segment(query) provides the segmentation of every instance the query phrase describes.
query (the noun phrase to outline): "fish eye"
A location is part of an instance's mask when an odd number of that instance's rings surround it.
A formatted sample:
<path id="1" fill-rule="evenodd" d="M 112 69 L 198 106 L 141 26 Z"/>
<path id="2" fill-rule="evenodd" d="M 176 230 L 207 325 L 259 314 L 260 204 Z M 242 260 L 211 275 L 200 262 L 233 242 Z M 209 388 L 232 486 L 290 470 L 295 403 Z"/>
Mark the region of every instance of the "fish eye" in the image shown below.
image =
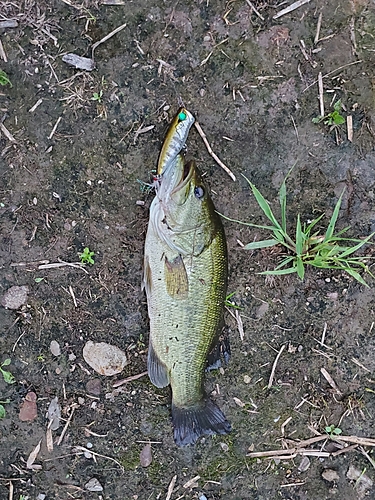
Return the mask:
<path id="1" fill-rule="evenodd" d="M 205 192 L 203 187 L 200 186 L 196 186 L 194 190 L 194 194 L 197 199 L 202 199 L 204 196 Z"/>
<path id="2" fill-rule="evenodd" d="M 187 116 L 187 114 L 185 112 L 181 111 L 178 116 L 178 121 L 181 122 L 185 120 L 186 120 Z"/>

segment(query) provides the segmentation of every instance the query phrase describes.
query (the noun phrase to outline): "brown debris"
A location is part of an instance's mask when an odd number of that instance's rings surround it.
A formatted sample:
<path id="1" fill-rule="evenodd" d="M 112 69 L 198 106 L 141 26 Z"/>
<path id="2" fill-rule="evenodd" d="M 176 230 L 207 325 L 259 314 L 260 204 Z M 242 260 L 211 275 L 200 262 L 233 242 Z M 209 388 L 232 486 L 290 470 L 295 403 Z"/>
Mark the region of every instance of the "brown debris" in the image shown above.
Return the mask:
<path id="1" fill-rule="evenodd" d="M 26 396 L 21 406 L 19 414 L 19 419 L 24 422 L 29 421 L 33 421 L 37 416 L 37 403 L 36 405 L 37 398 L 36 394 L 33 392 L 29 392 Z"/>

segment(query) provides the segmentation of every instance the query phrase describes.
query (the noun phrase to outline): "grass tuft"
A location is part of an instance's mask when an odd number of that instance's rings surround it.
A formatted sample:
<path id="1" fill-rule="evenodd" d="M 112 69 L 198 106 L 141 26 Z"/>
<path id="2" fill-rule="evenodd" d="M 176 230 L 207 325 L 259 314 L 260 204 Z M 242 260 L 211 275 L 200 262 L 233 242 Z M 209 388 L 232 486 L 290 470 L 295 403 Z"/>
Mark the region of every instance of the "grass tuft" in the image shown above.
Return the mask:
<path id="1" fill-rule="evenodd" d="M 368 286 L 359 271 L 363 271 L 373 276 L 366 263 L 371 257 L 352 255 L 368 243 L 375 233 L 371 234 L 363 239 L 357 239 L 342 237 L 349 230 L 349 226 L 335 234 L 335 229 L 342 201 L 344 191 L 340 196 L 336 204 L 325 233 L 322 234 L 316 229 L 324 214 L 315 219 L 307 224 L 301 222 L 301 218 L 298 213 L 294 240 L 287 231 L 286 180 L 288 176 L 284 179 L 279 191 L 279 199 L 281 210 L 281 224 L 273 213 L 269 203 L 255 186 L 244 176 L 249 185 L 258 204 L 271 225 L 259 225 L 231 219 L 225 217 L 226 219 L 246 225 L 267 230 L 272 234 L 272 238 L 249 243 L 244 246 L 244 250 L 253 250 L 282 245 L 287 251 L 286 255 L 274 270 L 261 272 L 262 275 L 282 275 L 296 273 L 300 279 L 304 279 L 306 265 L 322 269 L 328 269 L 344 271 L 363 285 Z"/>

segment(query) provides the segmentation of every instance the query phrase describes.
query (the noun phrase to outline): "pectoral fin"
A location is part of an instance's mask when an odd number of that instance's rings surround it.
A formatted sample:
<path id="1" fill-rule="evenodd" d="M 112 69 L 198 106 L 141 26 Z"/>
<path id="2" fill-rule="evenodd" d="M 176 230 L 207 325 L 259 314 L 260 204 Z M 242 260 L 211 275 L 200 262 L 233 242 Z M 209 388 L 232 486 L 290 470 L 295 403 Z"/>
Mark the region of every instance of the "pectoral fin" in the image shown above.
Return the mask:
<path id="1" fill-rule="evenodd" d="M 144 260 L 144 273 L 142 281 L 141 290 L 145 289 L 147 296 L 151 290 L 152 282 L 151 270 L 148 257 L 146 256 Z"/>
<path id="2" fill-rule="evenodd" d="M 172 297 L 178 299 L 186 299 L 188 296 L 188 278 L 185 266 L 181 255 L 170 261 L 165 256 L 165 263 L 164 268 L 166 287 L 167 293 Z"/>
<path id="3" fill-rule="evenodd" d="M 156 354 L 150 340 L 148 351 L 148 374 L 151 381 L 156 387 L 161 388 L 168 386 L 170 382 L 167 370 L 165 366 L 159 359 Z"/>

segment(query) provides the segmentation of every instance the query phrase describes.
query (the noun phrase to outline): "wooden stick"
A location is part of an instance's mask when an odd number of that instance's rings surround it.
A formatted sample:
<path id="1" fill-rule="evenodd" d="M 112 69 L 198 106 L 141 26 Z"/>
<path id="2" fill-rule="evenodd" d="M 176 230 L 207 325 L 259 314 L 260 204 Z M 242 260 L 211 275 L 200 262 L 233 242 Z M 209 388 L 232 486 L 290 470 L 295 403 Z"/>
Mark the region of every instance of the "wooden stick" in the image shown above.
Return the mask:
<path id="1" fill-rule="evenodd" d="M 357 60 L 359 61 L 354 61 L 350 63 L 344 65 L 337 68 L 322 76 L 322 78 L 326 78 L 329 76 L 330 76 L 336 72 L 341 71 L 341 70 L 346 68 L 363 62 L 363 60 Z M 314 85 L 319 81 L 317 80 L 315 80 L 302 91 L 304 92 Z"/>
<path id="2" fill-rule="evenodd" d="M 273 19 L 277 19 L 284 15 L 285 15 L 293 11 L 303 5 L 310 2 L 310 0 L 298 0 L 289 6 L 279 12 L 274 16 L 273 15 Z"/>
<path id="3" fill-rule="evenodd" d="M 72 408 L 72 409 L 71 413 L 66 423 L 58 440 L 57 445 L 58 446 L 60 445 L 63 439 L 74 414 L 76 408 L 75 404 Z"/>
<path id="4" fill-rule="evenodd" d="M 346 119 L 347 121 L 347 137 L 350 142 L 354 141 L 353 140 L 353 120 L 352 115 L 348 115 Z"/>
<path id="5" fill-rule="evenodd" d="M 322 74 L 323 73 L 319 72 L 318 77 L 318 83 L 319 97 L 320 111 L 320 115 L 322 118 L 325 114 L 324 106 L 323 89 L 323 83 Z"/>
<path id="6" fill-rule="evenodd" d="M 177 479 L 177 475 L 174 475 L 169 485 L 167 493 L 166 500 L 170 500 L 170 499 L 172 495 L 175 484 Z"/>
<path id="7" fill-rule="evenodd" d="M 61 115 L 57 120 L 48 138 L 49 140 L 52 139 L 53 135 L 54 135 L 59 124 L 62 119 Z"/>
<path id="8" fill-rule="evenodd" d="M 139 374 L 135 375 L 134 375 L 122 380 L 120 380 L 114 383 L 112 387 L 115 388 L 119 387 L 124 384 L 134 380 L 136 380 L 148 374 L 148 372 L 146 371 Z"/>
<path id="9" fill-rule="evenodd" d="M 322 21 L 322 12 L 320 12 L 318 19 L 317 25 L 315 39 L 314 37 L 314 42 L 315 46 L 317 44 L 319 40 L 320 32 Z"/>
<path id="10" fill-rule="evenodd" d="M 3 47 L 1 40 L 0 41 L 0 55 L 6 64 L 6 62 L 8 62 L 7 56 Z"/>
<path id="11" fill-rule="evenodd" d="M 111 32 L 103 38 L 92 45 L 92 59 L 94 59 L 94 52 L 96 48 L 97 47 L 109 39 L 120 31 L 125 28 L 127 24 L 125 22 L 124 24 L 120 26 Z"/>
<path id="12" fill-rule="evenodd" d="M 324 369 L 326 368 L 321 368 L 321 370 L 320 370 L 322 374 L 332 388 L 336 391 L 338 395 L 342 395 L 342 393 L 338 388 L 335 382 L 329 373 Z"/>
<path id="13" fill-rule="evenodd" d="M 218 164 L 220 166 L 224 169 L 227 174 L 231 177 L 233 181 L 237 181 L 235 176 L 231 171 L 218 157 L 213 151 L 209 143 L 208 142 L 207 138 L 200 125 L 196 120 L 194 124 L 206 147 L 209 153 Z"/>
<path id="14" fill-rule="evenodd" d="M 283 344 L 277 355 L 273 364 L 269 380 L 268 385 L 268 389 L 271 388 L 273 381 L 277 364 L 280 357 L 282 353 L 285 348 L 285 344 Z"/>
<path id="15" fill-rule="evenodd" d="M 16 140 L 13 136 L 8 130 L 3 123 L 0 123 L 0 129 L 10 142 L 16 142 Z"/>
<path id="16" fill-rule="evenodd" d="M 258 17 L 263 21 L 264 21 L 264 18 L 255 7 L 250 0 L 246 0 L 246 2 Z"/>

